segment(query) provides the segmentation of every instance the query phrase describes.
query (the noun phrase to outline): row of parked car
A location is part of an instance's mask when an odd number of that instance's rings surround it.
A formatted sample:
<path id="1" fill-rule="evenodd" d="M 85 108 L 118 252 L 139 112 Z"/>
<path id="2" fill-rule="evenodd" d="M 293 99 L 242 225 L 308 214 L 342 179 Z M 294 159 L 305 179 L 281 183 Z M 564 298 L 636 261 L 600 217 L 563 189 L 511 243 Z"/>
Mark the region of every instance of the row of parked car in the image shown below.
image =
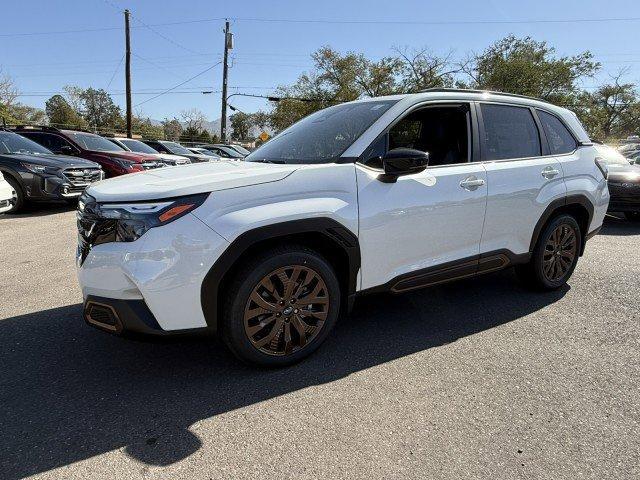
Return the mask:
<path id="1" fill-rule="evenodd" d="M 114 136 L 103 136 L 84 131 L 64 130 L 46 126 L 13 126 L 0 128 L 0 213 L 13 213 L 19 211 L 29 202 L 44 202 L 75 201 L 89 184 L 106 178 L 158 168 L 201 162 L 225 160 L 241 160 L 251 152 L 238 145 L 220 144 L 201 144 L 185 146 L 173 141 L 159 140 L 143 140 Z"/>

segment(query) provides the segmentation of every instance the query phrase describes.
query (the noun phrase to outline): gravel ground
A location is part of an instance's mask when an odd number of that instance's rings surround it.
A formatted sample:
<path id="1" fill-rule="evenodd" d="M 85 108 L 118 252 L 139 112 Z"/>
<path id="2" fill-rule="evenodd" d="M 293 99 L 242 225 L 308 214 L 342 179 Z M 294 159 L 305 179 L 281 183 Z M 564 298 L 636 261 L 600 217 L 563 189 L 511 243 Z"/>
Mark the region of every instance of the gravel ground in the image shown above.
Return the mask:
<path id="1" fill-rule="evenodd" d="M 609 218 L 602 233 L 591 240 L 567 289 L 538 295 L 520 288 L 511 270 L 400 296 L 373 296 L 360 300 L 353 315 L 341 322 L 324 346 L 311 358 L 295 367 L 274 371 L 254 370 L 240 365 L 213 339 L 144 342 L 113 337 L 83 325 L 74 267 L 75 234 L 74 213 L 68 209 L 42 207 L 20 217 L 0 217 L 0 477 L 8 479 L 26 477 L 78 479 L 121 478 L 221 479 L 289 478 L 570 479 L 640 479 L 640 397 L 639 332 L 640 225 Z"/>

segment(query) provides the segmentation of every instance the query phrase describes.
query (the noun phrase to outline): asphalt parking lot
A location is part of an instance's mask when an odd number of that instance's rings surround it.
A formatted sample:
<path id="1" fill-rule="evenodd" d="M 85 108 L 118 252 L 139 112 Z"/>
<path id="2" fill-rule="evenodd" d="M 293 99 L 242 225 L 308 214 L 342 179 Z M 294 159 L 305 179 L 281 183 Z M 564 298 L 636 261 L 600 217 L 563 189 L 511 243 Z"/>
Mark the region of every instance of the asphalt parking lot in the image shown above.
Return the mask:
<path id="1" fill-rule="evenodd" d="M 8 479 L 35 476 L 42 478 L 282 478 L 621 479 L 640 478 L 640 225 L 609 218 L 601 234 L 590 241 L 568 288 L 550 294 L 531 293 L 521 288 L 510 271 L 399 296 L 375 296 L 360 300 L 352 317 L 344 318 L 325 345 L 307 361 L 284 370 L 255 370 L 238 364 L 214 339 L 197 339 L 163 342 L 145 342 L 116 338 L 83 325 L 74 265 L 75 216 L 69 208 L 41 207 L 21 216 L 0 218 L 0 477 Z"/>

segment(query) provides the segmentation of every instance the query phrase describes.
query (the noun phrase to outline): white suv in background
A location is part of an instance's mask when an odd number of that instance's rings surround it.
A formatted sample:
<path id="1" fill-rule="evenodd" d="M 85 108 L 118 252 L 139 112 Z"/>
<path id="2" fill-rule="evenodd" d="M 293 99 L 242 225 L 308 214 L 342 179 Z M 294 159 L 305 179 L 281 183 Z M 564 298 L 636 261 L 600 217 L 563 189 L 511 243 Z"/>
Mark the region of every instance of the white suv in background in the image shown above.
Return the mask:
<path id="1" fill-rule="evenodd" d="M 0 214 L 8 211 L 12 209 L 12 207 L 16 200 L 16 193 L 12 186 L 4 179 L 2 172 L 0 172 Z"/>
<path id="2" fill-rule="evenodd" d="M 538 289 L 556 289 L 569 279 L 588 239 L 600 229 L 609 201 L 606 173 L 587 134 L 572 112 L 535 99 L 496 93 L 443 89 L 414 94 L 374 98 L 334 106 L 315 113 L 288 128 L 240 162 L 220 161 L 119 177 L 90 186 L 80 200 L 78 216 L 79 243 L 77 263 L 84 299 L 85 321 L 115 334 L 129 331 L 162 335 L 206 329 L 218 332 L 231 350 L 242 360 L 261 365 L 286 365 L 305 357 L 324 341 L 342 311 L 348 311 L 357 296 L 383 290 L 398 293 L 514 266 L 524 282 Z"/>

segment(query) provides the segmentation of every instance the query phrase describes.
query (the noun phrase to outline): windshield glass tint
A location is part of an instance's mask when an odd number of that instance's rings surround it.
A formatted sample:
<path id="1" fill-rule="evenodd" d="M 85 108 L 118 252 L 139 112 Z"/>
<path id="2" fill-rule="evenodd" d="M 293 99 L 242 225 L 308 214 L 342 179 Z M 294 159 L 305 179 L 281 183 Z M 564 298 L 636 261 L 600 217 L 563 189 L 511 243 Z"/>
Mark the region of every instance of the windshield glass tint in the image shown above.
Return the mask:
<path id="1" fill-rule="evenodd" d="M 85 133 L 74 133 L 70 135 L 76 143 L 77 143 L 86 150 L 101 151 L 124 151 L 123 148 L 107 139 L 96 135 Z"/>
<path id="2" fill-rule="evenodd" d="M 233 145 L 233 146 L 229 148 L 232 148 L 240 153 L 244 155 L 247 155 L 251 153 L 250 151 L 243 147 L 239 145 Z"/>
<path id="3" fill-rule="evenodd" d="M 8 132 L 0 132 L 0 154 L 18 153 L 33 154 L 52 154 L 52 152 L 46 148 L 33 141 L 14 133 Z"/>
<path id="4" fill-rule="evenodd" d="M 339 105 L 316 112 L 301 120 L 284 132 L 265 144 L 245 158 L 246 161 L 270 161 L 278 163 L 306 164 L 335 162 L 344 151 L 371 125 L 398 100 L 370 101 Z"/>
<path id="5" fill-rule="evenodd" d="M 189 155 L 193 153 L 189 151 L 189 150 L 177 143 L 173 142 L 162 142 L 162 146 L 163 144 L 171 153 L 179 155 Z"/>
<path id="6" fill-rule="evenodd" d="M 220 146 L 219 149 L 229 157 L 234 158 L 242 158 L 242 155 L 236 151 L 232 148 L 223 146 Z"/>
<path id="7" fill-rule="evenodd" d="M 155 154 L 159 153 L 156 150 L 144 143 L 138 140 L 132 139 L 120 139 L 121 144 L 122 143 L 133 152 L 142 153 Z"/>

